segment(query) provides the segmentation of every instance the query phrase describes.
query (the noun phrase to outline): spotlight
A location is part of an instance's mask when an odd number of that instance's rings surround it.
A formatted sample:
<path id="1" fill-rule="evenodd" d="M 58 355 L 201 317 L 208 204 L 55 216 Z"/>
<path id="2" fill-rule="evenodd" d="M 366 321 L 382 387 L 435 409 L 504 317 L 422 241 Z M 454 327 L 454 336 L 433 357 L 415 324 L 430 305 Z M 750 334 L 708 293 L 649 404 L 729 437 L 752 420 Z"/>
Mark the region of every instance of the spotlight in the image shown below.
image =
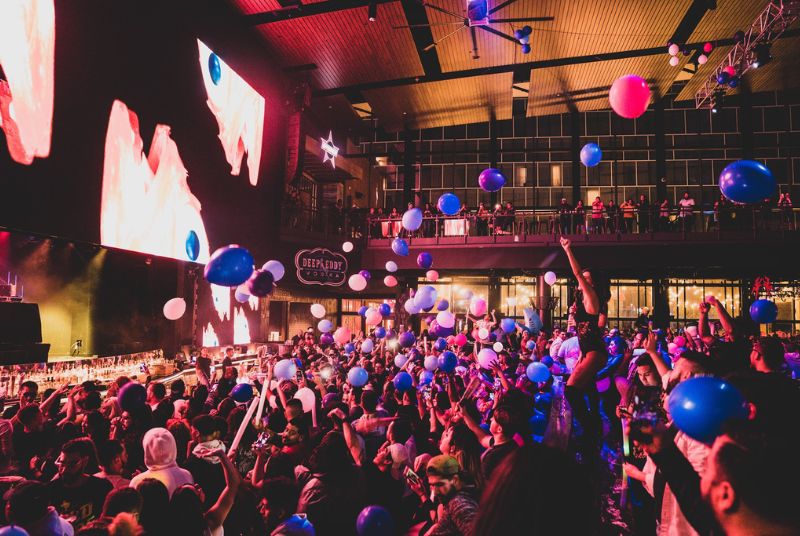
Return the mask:
<path id="1" fill-rule="evenodd" d="M 371 1 L 368 6 L 368 19 L 371 23 L 372 22 L 376 21 L 377 15 L 377 2 L 375 1 Z"/>
<path id="2" fill-rule="evenodd" d="M 770 51 L 771 47 L 771 43 L 763 43 L 756 46 L 754 50 L 755 56 L 755 60 L 752 65 L 753 68 L 758 68 L 763 66 L 770 62 L 772 58 Z"/>

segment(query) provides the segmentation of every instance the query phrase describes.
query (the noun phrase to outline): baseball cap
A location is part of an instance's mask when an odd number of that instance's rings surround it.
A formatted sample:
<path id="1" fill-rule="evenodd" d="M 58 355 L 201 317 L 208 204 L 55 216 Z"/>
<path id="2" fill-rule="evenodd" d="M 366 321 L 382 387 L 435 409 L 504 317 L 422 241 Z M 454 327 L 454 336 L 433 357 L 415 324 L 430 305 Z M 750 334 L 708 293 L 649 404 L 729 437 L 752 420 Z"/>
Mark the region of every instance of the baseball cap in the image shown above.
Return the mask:
<path id="1" fill-rule="evenodd" d="M 453 476 L 459 473 L 460 469 L 459 463 L 454 457 L 447 455 L 438 455 L 431 458 L 427 464 L 426 473 L 429 475 L 445 477 Z"/>

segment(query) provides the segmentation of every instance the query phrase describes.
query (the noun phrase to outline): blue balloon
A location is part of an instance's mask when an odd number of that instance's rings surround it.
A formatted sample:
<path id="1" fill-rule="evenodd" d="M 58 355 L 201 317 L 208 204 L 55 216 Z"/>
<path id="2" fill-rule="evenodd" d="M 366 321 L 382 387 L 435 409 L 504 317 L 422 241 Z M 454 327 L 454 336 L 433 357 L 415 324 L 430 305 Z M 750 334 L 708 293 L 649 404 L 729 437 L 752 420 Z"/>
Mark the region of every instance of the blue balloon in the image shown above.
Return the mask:
<path id="1" fill-rule="evenodd" d="M 21 527 L 13 525 L 11 525 L 4 527 L 0 528 L 0 536 L 29 536 L 29 534 L 26 530 Z"/>
<path id="2" fill-rule="evenodd" d="M 461 207 L 461 203 L 458 197 L 452 193 L 445 193 L 439 197 L 437 204 L 438 209 L 444 214 L 452 216 L 458 213 Z"/>
<path id="3" fill-rule="evenodd" d="M 369 378 L 369 375 L 365 369 L 359 366 L 355 366 L 348 371 L 348 382 L 354 387 L 363 387 L 367 382 Z"/>
<path id="4" fill-rule="evenodd" d="M 375 328 L 374 333 L 375 337 L 379 339 L 385 338 L 386 334 L 386 330 L 383 326 L 379 326 Z"/>
<path id="5" fill-rule="evenodd" d="M 369 309 L 369 307 L 365 305 L 359 308 L 358 313 L 360 316 L 365 317 L 366 313 Z"/>
<path id="6" fill-rule="evenodd" d="M 247 282 L 247 287 L 252 296 L 263 297 L 267 296 L 274 290 L 274 276 L 269 271 L 255 270 Z"/>
<path id="7" fill-rule="evenodd" d="M 537 393 L 534 397 L 534 408 L 539 411 L 547 413 L 552 405 L 552 401 L 553 395 L 550 393 Z"/>
<path id="8" fill-rule="evenodd" d="M 584 145 L 580 152 L 580 159 L 583 164 L 588 167 L 593 167 L 598 165 L 602 159 L 602 152 L 599 146 L 595 143 L 589 143 Z"/>
<path id="9" fill-rule="evenodd" d="M 526 370 L 526 374 L 528 378 L 531 382 L 542 382 L 547 381 L 550 377 L 551 373 L 547 366 L 540 362 L 534 362 L 529 364 Z"/>
<path id="10" fill-rule="evenodd" d="M 250 401 L 253 397 L 254 392 L 252 386 L 248 383 L 239 383 L 232 389 L 230 395 L 233 400 L 237 402 L 242 403 Z"/>
<path id="11" fill-rule="evenodd" d="M 777 306 L 773 301 L 765 299 L 759 299 L 751 304 L 749 311 L 753 321 L 760 324 L 771 324 L 777 319 L 778 311 Z"/>
<path id="12" fill-rule="evenodd" d="M 210 77 L 214 85 L 218 85 L 221 78 L 221 65 L 220 61 L 218 57 L 215 53 L 210 53 L 208 61 L 208 68 Z"/>
<path id="13" fill-rule="evenodd" d="M 430 370 L 424 370 L 420 373 L 419 380 L 419 385 L 424 386 L 429 384 L 433 382 L 434 376 L 434 372 Z M 438 366 L 438 361 L 437 364 Z"/>
<path id="14" fill-rule="evenodd" d="M 282 359 L 275 364 L 273 371 L 276 378 L 284 380 L 289 380 L 294 379 L 297 370 L 297 366 L 293 359 Z"/>
<path id="15" fill-rule="evenodd" d="M 190 261 L 196 261 L 199 255 L 200 244 L 199 239 L 197 234 L 194 230 L 190 230 L 187 236 L 185 243 L 185 250 Z"/>
<path id="16" fill-rule="evenodd" d="M 516 329 L 516 322 L 512 318 L 506 317 L 501 320 L 501 327 L 504 333 L 513 333 Z"/>
<path id="17" fill-rule="evenodd" d="M 236 301 L 240 303 L 245 303 L 249 301 L 250 295 L 239 291 L 237 287 L 237 289 L 234 295 Z"/>
<path id="18" fill-rule="evenodd" d="M 391 313 L 391 308 L 389 304 L 385 303 L 384 303 L 379 306 L 378 310 L 383 317 L 389 316 Z"/>
<path id="19" fill-rule="evenodd" d="M 347 343 L 346 345 L 345 343 L 344 349 L 347 354 L 349 354 L 355 351 L 355 345 L 352 343 Z"/>
<path id="20" fill-rule="evenodd" d="M 402 217 L 402 224 L 403 228 L 409 231 L 415 231 L 419 229 L 422 223 L 423 219 L 423 215 L 422 211 L 418 208 L 412 208 L 404 213 Z"/>
<path id="21" fill-rule="evenodd" d="M 416 341 L 414 334 L 410 331 L 405 331 L 399 335 L 399 342 L 400 346 L 404 348 L 408 348 L 414 345 Z"/>
<path id="22" fill-rule="evenodd" d="M 404 371 L 401 371 L 394 377 L 393 382 L 397 390 L 402 392 L 411 389 L 413 382 L 411 375 Z"/>
<path id="23" fill-rule="evenodd" d="M 400 238 L 395 238 L 392 242 L 391 246 L 394 253 L 400 256 L 407 256 L 409 252 L 408 243 L 404 240 Z"/>
<path id="24" fill-rule="evenodd" d="M 553 358 L 548 355 L 542 357 L 541 361 L 548 369 L 553 366 L 554 362 Z"/>
<path id="25" fill-rule="evenodd" d="M 527 350 L 532 351 L 535 347 L 536 346 L 535 341 L 531 340 L 528 340 L 526 344 L 526 346 Z"/>
<path id="26" fill-rule="evenodd" d="M 732 77 L 728 82 L 728 86 L 732 88 L 736 88 L 739 84 L 740 80 L 738 77 Z"/>
<path id="27" fill-rule="evenodd" d="M 232 287 L 237 286 L 248 280 L 253 273 L 254 269 L 254 260 L 249 251 L 244 248 L 234 245 L 230 245 L 218 249 L 212 254 L 204 269 L 204 276 L 208 282 L 216 285 Z"/>
<path id="28" fill-rule="evenodd" d="M 720 434 L 725 423 L 733 419 L 746 419 L 749 412 L 744 397 L 735 387 L 721 379 L 709 376 L 689 378 L 677 385 L 669 396 L 668 401 L 668 408 L 675 425 L 688 436 L 698 441 L 709 444 Z"/>
<path id="29" fill-rule="evenodd" d="M 717 76 L 717 82 L 722 85 L 728 84 L 730 77 L 729 73 L 725 71 L 721 71 Z"/>
<path id="30" fill-rule="evenodd" d="M 360 512 L 356 521 L 357 532 L 359 536 L 387 536 L 395 533 L 395 526 L 391 514 L 384 508 L 380 506 L 368 506 Z"/>
<path id="31" fill-rule="evenodd" d="M 431 255 L 427 252 L 423 252 L 418 255 L 417 260 L 417 264 L 421 269 L 426 270 L 430 268 L 433 263 L 433 259 Z"/>
<path id="32" fill-rule="evenodd" d="M 480 174 L 478 178 L 478 183 L 481 189 L 487 192 L 495 192 L 500 190 L 506 183 L 506 179 L 502 172 L 495 168 L 485 168 Z"/>
<path id="33" fill-rule="evenodd" d="M 438 359 L 438 363 L 439 367 L 442 371 L 446 373 L 450 373 L 454 371 L 458 363 L 457 357 L 454 352 L 449 351 L 445 351 Z"/>
<path id="34" fill-rule="evenodd" d="M 424 358 L 423 364 L 425 369 L 429 371 L 435 371 L 438 367 L 438 358 L 433 355 L 429 355 Z"/>
<path id="35" fill-rule="evenodd" d="M 544 436 L 547 426 L 548 421 L 547 417 L 543 412 L 539 411 L 534 411 L 534 413 L 529 421 L 529 426 L 530 430 L 534 435 L 539 436 Z"/>
<path id="36" fill-rule="evenodd" d="M 445 299 L 440 300 L 440 301 L 437 306 L 437 310 L 440 311 L 446 311 L 449 307 L 449 302 Z"/>
<path id="37" fill-rule="evenodd" d="M 724 196 L 733 202 L 745 204 L 759 203 L 773 196 L 776 188 L 776 181 L 770 170 L 761 163 L 751 160 L 740 160 L 730 164 L 724 168 L 719 178 L 719 187 Z"/>
<path id="38" fill-rule="evenodd" d="M 439 337 L 435 342 L 433 346 L 438 351 L 443 351 L 447 346 L 447 341 L 443 338 Z"/>

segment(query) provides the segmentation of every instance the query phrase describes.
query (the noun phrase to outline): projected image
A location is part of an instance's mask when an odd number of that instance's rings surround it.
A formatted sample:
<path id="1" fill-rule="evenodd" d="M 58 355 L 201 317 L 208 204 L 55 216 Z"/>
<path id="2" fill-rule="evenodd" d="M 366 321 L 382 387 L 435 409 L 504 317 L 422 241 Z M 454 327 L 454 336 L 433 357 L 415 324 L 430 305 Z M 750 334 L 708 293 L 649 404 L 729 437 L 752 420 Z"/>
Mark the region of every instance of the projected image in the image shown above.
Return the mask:
<path id="1" fill-rule="evenodd" d="M 1 0 L 0 5 L 0 129 L 4 130 L 9 152 L 13 160 L 21 164 L 31 164 L 35 157 L 46 158 L 50 152 L 53 110 L 54 83 L 55 13 L 53 0 Z"/>
<path id="2" fill-rule="evenodd" d="M 170 126 L 157 124 L 148 155 L 144 154 L 137 115 L 121 101 L 115 101 L 112 107 L 106 136 L 101 205 L 101 244 L 108 246 L 179 259 L 205 263 L 209 257 L 209 243 L 201 213 L 201 205 L 188 186 L 186 170 L 180 157 L 176 143 L 170 138 Z"/>
<path id="3" fill-rule="evenodd" d="M 208 99 L 206 103 L 218 122 L 219 136 L 227 161 L 231 165 L 231 175 L 239 175 L 244 154 L 247 153 L 247 163 L 250 185 L 257 186 L 262 146 L 264 117 L 265 113 L 265 100 L 221 59 L 208 48 L 205 44 L 198 40 L 199 60 Z"/>

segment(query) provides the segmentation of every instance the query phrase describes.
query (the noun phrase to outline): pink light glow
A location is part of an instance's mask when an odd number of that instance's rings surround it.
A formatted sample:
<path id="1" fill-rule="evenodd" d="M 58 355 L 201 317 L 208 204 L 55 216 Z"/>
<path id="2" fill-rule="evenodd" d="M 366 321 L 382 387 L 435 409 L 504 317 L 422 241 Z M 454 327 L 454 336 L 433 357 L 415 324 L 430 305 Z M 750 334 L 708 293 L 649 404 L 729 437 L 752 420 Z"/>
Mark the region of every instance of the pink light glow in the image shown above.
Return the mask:
<path id="1" fill-rule="evenodd" d="M 0 5 L 0 63 L 8 82 L 0 81 L 0 126 L 5 132 L 8 148 L 12 159 L 21 164 L 32 164 L 34 157 L 44 158 L 49 155 L 52 129 L 54 79 L 55 13 L 53 0 L 1 0 Z"/>
<path id="2" fill-rule="evenodd" d="M 216 347 L 220 346 L 218 338 L 210 322 L 207 326 L 208 327 L 204 327 L 202 333 L 202 347 Z"/>
<path id="3" fill-rule="evenodd" d="M 251 341 L 250 336 L 249 325 L 245 314 L 243 308 L 236 307 L 234 313 L 234 344 L 249 344 Z"/>
<path id="4" fill-rule="evenodd" d="M 179 155 L 177 146 L 170 136 L 170 126 L 157 125 L 146 160 L 137 115 L 120 101 L 115 101 L 111 111 L 105 146 L 101 215 L 101 243 L 105 245 L 184 260 L 188 259 L 186 243 L 191 230 L 195 232 L 199 241 L 199 251 L 196 262 L 205 263 L 209 257 L 209 244 L 201 214 L 201 205 L 188 186 L 186 170 Z"/>
<path id="5" fill-rule="evenodd" d="M 225 321 L 226 319 L 230 319 L 230 310 L 231 306 L 230 295 L 230 289 L 226 287 L 210 284 L 213 300 L 214 307 L 221 321 Z"/>
<path id="6" fill-rule="evenodd" d="M 265 112 L 265 99 L 250 86 L 221 59 L 219 61 L 221 75 L 215 85 L 209 72 L 209 58 L 212 52 L 204 43 L 198 40 L 199 61 L 208 98 L 207 105 L 216 118 L 220 132 L 219 136 L 228 162 L 231 166 L 231 175 L 239 175 L 243 156 L 246 151 L 250 185 L 256 186 L 258 179 L 263 137 L 263 128 Z"/>

